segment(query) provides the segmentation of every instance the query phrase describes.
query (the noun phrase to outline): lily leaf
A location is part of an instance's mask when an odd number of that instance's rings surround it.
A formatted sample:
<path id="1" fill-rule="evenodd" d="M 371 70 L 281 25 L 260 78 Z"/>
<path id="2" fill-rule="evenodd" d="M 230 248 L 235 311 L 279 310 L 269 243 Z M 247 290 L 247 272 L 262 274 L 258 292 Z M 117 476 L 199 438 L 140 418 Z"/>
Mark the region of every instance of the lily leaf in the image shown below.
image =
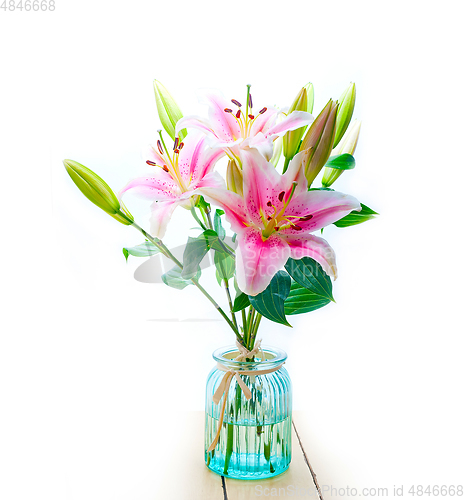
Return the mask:
<path id="1" fill-rule="evenodd" d="M 346 153 L 344 154 L 331 156 L 328 160 L 324 166 L 327 167 L 340 170 L 347 170 L 355 168 L 356 163 L 354 157 L 350 154 Z"/>
<path id="2" fill-rule="evenodd" d="M 285 302 L 284 307 L 286 315 L 292 315 L 305 313 L 313 311 L 323 307 L 330 303 L 330 300 L 307 289 L 298 284 L 297 282 L 293 281 L 291 285 L 291 290 Z"/>
<path id="3" fill-rule="evenodd" d="M 347 227 L 359 224 L 374 218 L 379 214 L 367 206 L 361 203 L 362 210 L 358 212 L 359 211 L 353 211 L 341 219 L 333 223 L 335 225 L 338 227 Z"/>
<path id="4" fill-rule="evenodd" d="M 162 281 L 167 285 L 173 288 L 179 289 L 181 290 L 192 283 L 191 279 L 184 279 L 181 274 L 181 269 L 176 266 L 166 273 L 162 275 Z M 197 279 L 200 277 L 201 273 L 199 267 L 194 277 Z"/>
<path id="5" fill-rule="evenodd" d="M 214 219 L 214 224 L 213 222 L 215 232 L 216 232 L 221 240 L 225 240 L 224 239 L 226 235 L 226 232 L 222 225 L 221 219 L 221 215 L 226 213 L 222 210 L 217 209 L 215 212 Z"/>
<path id="6" fill-rule="evenodd" d="M 137 245 L 133 247 L 123 248 L 122 250 L 127 262 L 129 255 L 139 257 L 149 257 L 158 253 L 159 253 L 159 249 L 153 243 L 149 241 L 145 241 L 144 243 Z"/>
<path id="7" fill-rule="evenodd" d="M 248 295 L 242 292 L 240 292 L 236 297 L 234 301 L 233 308 L 233 312 L 239 312 L 244 309 L 250 305 L 250 303 Z"/>
<path id="8" fill-rule="evenodd" d="M 183 255 L 183 269 L 181 275 L 183 279 L 190 279 L 196 274 L 201 262 L 209 250 L 209 246 L 206 239 L 201 237 L 195 238 L 189 237 Z"/>
<path id="9" fill-rule="evenodd" d="M 291 278 L 285 271 L 278 271 L 274 276 L 266 289 L 256 296 L 249 296 L 250 304 L 261 314 L 272 321 L 288 326 L 292 326 L 288 322 L 285 315 L 284 305 L 285 301 L 289 294 L 291 286 Z"/>
<path id="10" fill-rule="evenodd" d="M 285 265 L 285 268 L 293 279 L 299 284 L 311 292 L 332 301 L 334 301 L 332 294 L 332 283 L 330 278 L 323 269 L 319 263 L 309 257 L 304 257 L 301 259 L 296 260 L 289 258 Z"/>
<path id="11" fill-rule="evenodd" d="M 214 252 L 214 261 L 221 284 L 221 280 L 227 280 L 231 279 L 234 275 L 235 269 L 235 260 L 231 255 L 224 253 L 218 252 Z"/>

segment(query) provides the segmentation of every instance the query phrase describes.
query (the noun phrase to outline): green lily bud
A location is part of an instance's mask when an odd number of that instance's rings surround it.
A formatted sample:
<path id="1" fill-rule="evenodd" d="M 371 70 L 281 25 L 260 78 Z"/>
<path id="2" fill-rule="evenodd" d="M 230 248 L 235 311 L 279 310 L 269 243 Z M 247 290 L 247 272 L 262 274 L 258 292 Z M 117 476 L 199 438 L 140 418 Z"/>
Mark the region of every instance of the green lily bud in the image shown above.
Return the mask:
<path id="1" fill-rule="evenodd" d="M 347 129 L 351 120 L 353 113 L 355 104 L 356 94 L 355 84 L 351 83 L 344 92 L 341 96 L 339 100 L 339 107 L 337 115 L 336 124 L 336 130 L 333 148 L 337 146 Z"/>
<path id="2" fill-rule="evenodd" d="M 313 113 L 314 99 L 314 88 L 312 83 L 308 83 L 304 88 L 306 89 L 307 93 L 307 110 L 305 110 L 309 113 Z"/>
<path id="3" fill-rule="evenodd" d="M 331 98 L 328 103 L 311 125 L 308 130 L 303 139 L 300 148 L 300 152 L 312 148 L 312 152 L 308 157 L 305 166 L 305 175 L 307 179 L 309 187 L 325 164 L 329 157 L 332 150 L 336 127 L 336 119 L 338 107 L 338 102 L 333 102 Z"/>
<path id="4" fill-rule="evenodd" d="M 63 162 L 66 169 L 72 180 L 83 194 L 93 203 L 120 222 L 126 225 L 131 225 L 134 221 L 133 217 L 125 207 L 121 207 L 119 200 L 105 181 L 92 171 L 78 162 L 71 160 L 64 160 Z"/>
<path id="5" fill-rule="evenodd" d="M 283 153 L 286 159 L 289 160 L 297 153 L 302 137 L 305 131 L 305 126 L 292 131 L 287 131 L 283 138 Z M 290 107 L 288 113 L 289 115 L 294 111 L 307 111 L 308 105 L 307 91 L 304 86 L 299 92 Z"/>
<path id="6" fill-rule="evenodd" d="M 175 139 L 175 130 L 176 124 L 183 116 L 179 107 L 168 91 L 158 80 L 154 80 L 154 87 L 156 103 L 159 117 L 163 127 L 174 142 Z M 179 132 L 179 142 L 183 141 L 188 132 L 184 129 Z"/>
<path id="7" fill-rule="evenodd" d="M 226 173 L 227 189 L 242 196 L 243 196 L 243 175 L 241 170 L 238 166 L 235 160 L 229 160 Z"/>
<path id="8" fill-rule="evenodd" d="M 346 154 L 347 153 L 353 155 L 357 146 L 361 125 L 361 121 L 355 120 L 336 149 L 333 154 L 336 155 Z M 325 187 L 330 187 L 345 170 L 326 167 L 325 168 L 322 180 L 322 185 Z"/>

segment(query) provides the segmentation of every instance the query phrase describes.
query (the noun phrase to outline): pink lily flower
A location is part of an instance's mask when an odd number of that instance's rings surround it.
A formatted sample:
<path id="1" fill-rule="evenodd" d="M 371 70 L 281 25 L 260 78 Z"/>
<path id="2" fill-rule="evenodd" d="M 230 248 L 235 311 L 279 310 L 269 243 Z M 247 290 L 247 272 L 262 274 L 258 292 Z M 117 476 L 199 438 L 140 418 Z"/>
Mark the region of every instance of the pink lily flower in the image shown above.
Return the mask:
<path id="1" fill-rule="evenodd" d="M 206 147 L 205 138 L 200 138 L 190 134 L 183 143 L 175 139 L 174 150 L 172 155 L 165 151 L 160 141 L 157 142 L 157 148 L 150 147 L 146 154 L 148 159 L 146 163 L 157 168 L 154 173 L 149 176 L 136 178 L 128 183 L 120 192 L 119 197 L 129 190 L 133 190 L 146 199 L 153 200 L 151 207 L 151 234 L 159 238 L 163 238 L 168 223 L 175 209 L 179 206 L 190 209 L 193 203 L 192 197 L 197 194 L 201 188 L 225 189 L 225 184 L 220 175 L 212 170 L 217 160 L 222 156 L 222 152 Z"/>
<path id="2" fill-rule="evenodd" d="M 224 96 L 217 92 L 210 91 L 205 94 L 204 103 L 209 105 L 209 115 L 208 119 L 196 116 L 187 116 L 179 120 L 176 126 L 177 133 L 184 128 L 195 128 L 200 130 L 209 137 L 211 147 L 223 149 L 230 159 L 235 159 L 241 165 L 240 152 L 250 147 L 256 149 L 269 161 L 273 154 L 273 141 L 287 132 L 310 124 L 314 120 L 312 115 L 302 111 L 295 111 L 291 113 L 278 123 L 276 123 L 280 113 L 275 107 L 264 107 L 255 114 L 252 109 L 252 101 L 250 97 L 247 109 L 238 101 L 233 99 L 229 103 Z"/>
<path id="3" fill-rule="evenodd" d="M 244 197 L 227 190 L 202 189 L 202 193 L 208 201 L 214 202 L 224 209 L 233 231 L 237 232 L 238 246 L 236 253 L 236 276 L 239 288 L 245 293 L 253 296 L 265 290 L 275 273 L 282 268 L 288 258 L 299 259 L 307 255 L 320 263 L 327 274 L 336 279 L 337 273 L 334 251 L 323 238 L 309 234 L 340 219 L 352 211 L 361 209 L 359 202 L 352 196 L 333 191 L 308 191 L 308 186 L 302 166 L 305 162 L 308 151 L 304 151 L 295 156 L 285 174 L 280 175 L 273 166 L 254 150 L 243 152 L 242 158 L 243 162 Z"/>

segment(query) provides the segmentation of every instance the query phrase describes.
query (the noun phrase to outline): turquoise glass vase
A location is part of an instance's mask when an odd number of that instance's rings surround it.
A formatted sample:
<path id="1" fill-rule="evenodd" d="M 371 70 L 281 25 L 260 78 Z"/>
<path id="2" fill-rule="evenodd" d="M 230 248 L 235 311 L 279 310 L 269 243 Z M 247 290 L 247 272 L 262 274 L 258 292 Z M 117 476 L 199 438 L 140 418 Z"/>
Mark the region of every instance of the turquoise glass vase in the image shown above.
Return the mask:
<path id="1" fill-rule="evenodd" d="M 205 432 L 205 459 L 207 467 L 214 472 L 227 477 L 242 479 L 260 479 L 272 477 L 282 473 L 288 468 L 291 460 L 292 414 L 292 390 L 290 377 L 283 365 L 288 355 L 284 351 L 273 348 L 265 348 L 251 361 L 234 361 L 239 354 L 236 347 L 226 347 L 214 351 L 213 356 L 217 364 L 208 376 L 206 389 Z M 222 394 L 217 405 L 214 400 L 214 393 L 222 390 L 224 385 L 228 385 L 226 394 Z M 235 377 L 241 377 L 241 385 Z M 223 381 L 227 375 L 227 384 Z"/>

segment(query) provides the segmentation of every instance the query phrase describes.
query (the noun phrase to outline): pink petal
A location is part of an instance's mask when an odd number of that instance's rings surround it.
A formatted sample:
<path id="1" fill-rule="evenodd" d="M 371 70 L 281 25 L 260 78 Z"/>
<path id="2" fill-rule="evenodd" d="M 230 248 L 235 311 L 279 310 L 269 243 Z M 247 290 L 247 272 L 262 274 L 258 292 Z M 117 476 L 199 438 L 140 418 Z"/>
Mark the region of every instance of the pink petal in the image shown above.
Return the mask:
<path id="1" fill-rule="evenodd" d="M 201 117 L 192 115 L 181 118 L 177 123 L 176 126 L 176 135 L 178 135 L 180 130 L 185 129 L 192 128 L 197 129 L 207 134 L 211 134 L 216 137 L 211 125 L 207 120 Z"/>
<path id="2" fill-rule="evenodd" d="M 233 231 L 238 232 L 244 229 L 250 222 L 245 207 L 243 198 L 234 192 L 224 189 L 205 187 L 203 187 L 198 189 L 208 202 L 216 205 L 224 209 L 228 221 L 231 225 Z"/>
<path id="3" fill-rule="evenodd" d="M 337 270 L 334 250 L 332 248 L 323 238 L 311 235 L 287 235 L 282 238 L 289 244 L 290 252 L 290 257 L 294 259 L 300 259 L 305 256 L 310 257 L 319 263 L 327 274 L 335 279 L 337 278 Z"/>
<path id="4" fill-rule="evenodd" d="M 220 93 L 212 91 L 208 91 L 204 96 L 203 102 L 207 103 L 209 106 L 209 120 L 215 134 L 219 139 L 227 141 L 234 141 L 241 137 L 241 132 L 240 127 L 233 113 L 228 113 L 223 110 L 228 109 L 232 109 L 235 111 L 234 105 L 229 101 Z"/>
<path id="5" fill-rule="evenodd" d="M 179 153 L 178 162 L 178 167 L 183 180 L 186 186 L 190 184 L 193 172 L 198 169 L 198 165 L 205 146 L 205 136 L 193 134 L 189 134 L 183 142 L 185 143 Z"/>
<path id="6" fill-rule="evenodd" d="M 155 174 L 151 176 L 137 178 L 131 181 L 120 191 L 119 196 L 120 197 L 126 192 L 130 190 L 135 190 L 135 193 L 147 199 L 154 200 L 163 201 L 175 199 L 180 193 L 180 189 L 177 183 L 171 178 L 170 174 L 157 167 L 154 167 L 157 169 Z"/>
<path id="7" fill-rule="evenodd" d="M 191 172 L 192 177 L 192 181 L 201 180 L 205 176 L 209 174 L 213 169 L 217 161 L 225 155 L 224 150 L 218 149 L 206 148 L 203 152 L 199 162 L 197 162 Z"/>
<path id="8" fill-rule="evenodd" d="M 294 192 L 294 197 L 302 193 L 306 193 L 308 189 L 308 184 L 307 180 L 305 176 L 304 167 L 309 154 L 311 153 L 311 149 L 307 149 L 309 150 L 302 151 L 295 155 L 292 161 L 291 161 L 287 170 L 282 177 L 286 179 L 286 183 L 290 185 L 294 182 L 297 182 L 297 186 Z"/>
<path id="9" fill-rule="evenodd" d="M 206 188 L 219 189 L 226 190 L 226 186 L 224 180 L 219 173 L 215 172 L 211 172 L 200 179 L 193 187 L 195 186 L 195 192 L 203 193 L 203 189 Z"/>
<path id="10" fill-rule="evenodd" d="M 152 162 L 162 167 L 166 164 L 166 160 L 160 155 L 157 148 L 152 146 L 148 146 L 142 153 L 143 159 L 145 163 L 147 160 Z"/>
<path id="11" fill-rule="evenodd" d="M 253 137 L 246 138 L 241 145 L 241 149 L 255 149 L 268 161 L 270 160 L 273 154 L 273 139 L 270 137 L 266 137 L 263 133 L 259 132 L 258 134 Z"/>
<path id="12" fill-rule="evenodd" d="M 260 133 L 266 134 L 271 127 L 275 124 L 278 115 L 278 111 L 275 107 L 270 107 L 262 114 L 258 114 L 255 118 L 250 129 L 250 136 L 252 137 Z"/>
<path id="13" fill-rule="evenodd" d="M 164 237 L 169 220 L 170 221 L 172 214 L 176 207 L 181 203 L 178 199 L 173 201 L 166 201 L 154 202 L 151 207 L 152 213 L 150 221 L 151 226 L 151 235 L 161 239 Z"/>
<path id="14" fill-rule="evenodd" d="M 340 219 L 348 214 L 353 210 L 361 211 L 361 206 L 357 199 L 349 195 L 334 191 L 327 191 L 321 190 L 302 193 L 292 199 L 285 213 L 285 216 L 305 217 L 312 215 L 310 219 L 306 221 L 299 220 L 296 218 L 289 219 L 306 232 L 314 232 Z M 292 229 L 287 229 L 280 232 L 283 233 L 297 233 L 297 231 Z"/>
<path id="15" fill-rule="evenodd" d="M 307 125 L 311 123 L 314 119 L 312 115 L 306 112 L 300 111 L 294 111 L 290 114 L 286 118 L 269 129 L 266 134 L 268 136 L 275 134 L 281 135 L 288 131 L 297 129 Z"/>
<path id="16" fill-rule="evenodd" d="M 288 245 L 278 236 L 274 235 L 263 241 L 261 231 L 253 227 L 249 227 L 238 234 L 238 249 L 236 253 L 236 275 L 239 288 L 246 294 L 254 296 L 266 289 L 275 273 L 280 270 L 290 256 L 290 250 Z"/>

